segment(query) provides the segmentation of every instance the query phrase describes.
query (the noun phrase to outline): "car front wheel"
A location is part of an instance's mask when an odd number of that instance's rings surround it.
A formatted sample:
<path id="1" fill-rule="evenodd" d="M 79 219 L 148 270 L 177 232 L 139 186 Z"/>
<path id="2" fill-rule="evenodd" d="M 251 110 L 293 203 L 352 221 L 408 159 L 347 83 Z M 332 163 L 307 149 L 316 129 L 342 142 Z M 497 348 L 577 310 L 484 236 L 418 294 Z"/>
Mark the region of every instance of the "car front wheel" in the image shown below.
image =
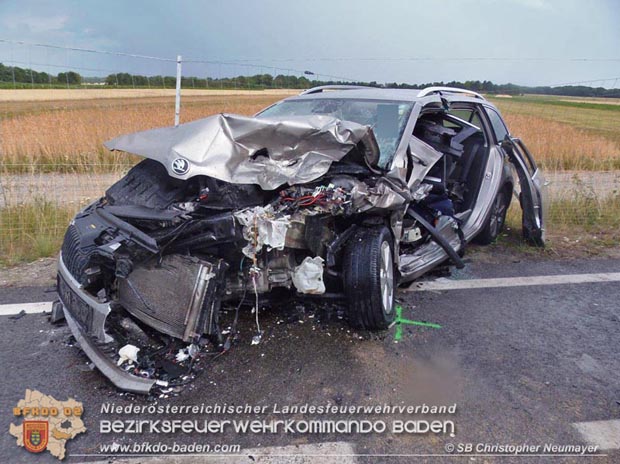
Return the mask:
<path id="1" fill-rule="evenodd" d="M 394 321 L 394 306 L 395 278 L 393 254 L 393 239 L 388 227 L 377 227 L 360 229 L 353 237 L 345 249 L 343 267 L 345 293 L 347 297 L 348 308 L 347 312 L 349 324 L 369 330 L 384 330 Z"/>

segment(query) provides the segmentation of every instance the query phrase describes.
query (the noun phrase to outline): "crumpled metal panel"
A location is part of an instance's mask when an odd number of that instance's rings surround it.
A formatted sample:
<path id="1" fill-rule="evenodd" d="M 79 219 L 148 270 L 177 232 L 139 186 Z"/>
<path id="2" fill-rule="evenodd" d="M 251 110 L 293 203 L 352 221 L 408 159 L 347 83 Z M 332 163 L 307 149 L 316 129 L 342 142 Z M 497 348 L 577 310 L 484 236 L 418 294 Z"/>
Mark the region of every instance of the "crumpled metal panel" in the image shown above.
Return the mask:
<path id="1" fill-rule="evenodd" d="M 409 186 L 411 190 L 416 189 L 430 170 L 444 155 L 423 141 L 413 136 L 409 139 L 409 148 L 413 161 L 412 172 L 409 181 Z"/>
<path id="2" fill-rule="evenodd" d="M 359 143 L 363 144 L 367 160 L 378 159 L 379 149 L 371 127 L 322 115 L 303 116 L 285 119 L 255 118 L 226 114 L 220 114 L 174 127 L 160 128 L 121 136 L 105 143 L 107 149 L 124 151 L 156 160 L 162 163 L 173 178 L 186 179 L 198 175 L 206 175 L 228 182 L 242 184 L 257 184 L 266 190 L 273 190 L 285 184 L 294 185 L 312 181 L 325 174 L 332 163 L 341 159 Z"/>
<path id="3" fill-rule="evenodd" d="M 375 186 L 371 187 L 362 182 L 358 182 L 352 190 L 351 193 L 353 204 L 357 212 L 363 212 L 375 209 L 394 209 L 403 205 L 411 201 L 411 196 L 408 189 L 399 187 L 386 178 L 378 180 Z"/>

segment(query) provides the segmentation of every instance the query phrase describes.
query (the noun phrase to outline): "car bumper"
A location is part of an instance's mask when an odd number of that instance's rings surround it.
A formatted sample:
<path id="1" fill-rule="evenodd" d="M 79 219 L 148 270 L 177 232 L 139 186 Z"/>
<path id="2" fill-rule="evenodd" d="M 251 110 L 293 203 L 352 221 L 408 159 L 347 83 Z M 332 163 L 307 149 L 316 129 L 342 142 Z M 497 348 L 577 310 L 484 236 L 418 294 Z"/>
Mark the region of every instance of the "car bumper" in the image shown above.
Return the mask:
<path id="1" fill-rule="evenodd" d="M 103 351 L 100 346 L 113 340 L 105 332 L 105 321 L 110 310 L 109 305 L 100 303 L 82 289 L 80 285 L 66 268 L 61 254 L 58 265 L 58 282 L 59 296 L 68 325 L 73 335 L 76 339 L 80 347 L 97 368 L 118 388 L 127 391 L 144 394 L 148 393 L 155 384 L 155 380 L 135 376 L 119 368 Z"/>

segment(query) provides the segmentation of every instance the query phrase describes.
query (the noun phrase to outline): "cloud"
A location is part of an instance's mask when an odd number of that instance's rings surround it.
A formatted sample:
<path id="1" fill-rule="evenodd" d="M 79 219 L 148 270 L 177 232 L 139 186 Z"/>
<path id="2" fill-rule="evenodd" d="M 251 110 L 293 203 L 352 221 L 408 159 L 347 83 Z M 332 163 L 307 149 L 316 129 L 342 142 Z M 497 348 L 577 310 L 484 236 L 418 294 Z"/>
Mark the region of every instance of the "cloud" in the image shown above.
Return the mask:
<path id="1" fill-rule="evenodd" d="M 17 15 L 6 16 L 1 20 L 4 26 L 11 29 L 21 29 L 26 28 L 31 34 L 39 34 L 63 31 L 71 18 L 67 15 L 35 16 Z"/>
<path id="2" fill-rule="evenodd" d="M 528 8 L 542 10 L 551 10 L 552 8 L 551 2 L 548 0 L 511 0 L 512 2 Z"/>

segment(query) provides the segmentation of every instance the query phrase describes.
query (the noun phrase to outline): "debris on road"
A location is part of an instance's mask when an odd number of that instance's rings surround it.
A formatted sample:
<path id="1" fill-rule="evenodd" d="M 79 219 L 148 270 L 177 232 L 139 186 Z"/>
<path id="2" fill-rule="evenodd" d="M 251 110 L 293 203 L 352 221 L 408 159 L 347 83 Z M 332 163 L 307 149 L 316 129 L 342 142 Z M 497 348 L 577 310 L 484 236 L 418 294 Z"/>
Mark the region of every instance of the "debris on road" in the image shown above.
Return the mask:
<path id="1" fill-rule="evenodd" d="M 139 348 L 133 345 L 128 344 L 122 347 L 118 352 L 119 356 L 117 363 L 118 366 L 121 366 L 124 362 L 128 361 L 131 363 L 138 363 L 137 355 L 140 350 Z"/>
<path id="2" fill-rule="evenodd" d="M 16 314 L 9 316 L 9 319 L 13 320 L 17 320 L 21 318 L 26 315 L 26 311 L 25 310 L 21 310 L 18 314 Z"/>

